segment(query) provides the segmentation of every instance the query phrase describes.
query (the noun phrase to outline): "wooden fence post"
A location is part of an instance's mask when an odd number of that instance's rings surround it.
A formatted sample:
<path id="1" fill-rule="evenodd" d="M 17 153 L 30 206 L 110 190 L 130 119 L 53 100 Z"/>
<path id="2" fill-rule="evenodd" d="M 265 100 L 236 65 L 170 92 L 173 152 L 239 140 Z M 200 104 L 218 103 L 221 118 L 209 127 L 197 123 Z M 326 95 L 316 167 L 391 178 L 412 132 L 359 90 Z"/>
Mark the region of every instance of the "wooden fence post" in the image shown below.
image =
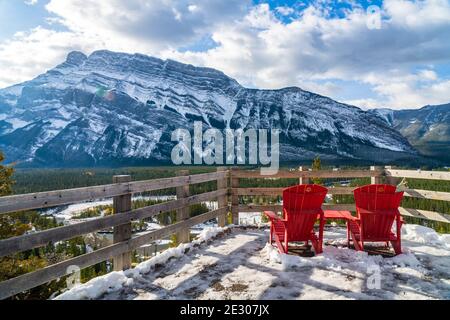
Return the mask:
<path id="1" fill-rule="evenodd" d="M 388 184 L 396 186 L 401 180 L 403 179 L 390 176 L 385 175 L 385 180 L 387 185 Z M 391 170 L 392 168 L 392 166 L 385 166 L 385 170 Z"/>
<path id="2" fill-rule="evenodd" d="M 221 178 L 217 180 L 217 190 L 223 189 L 227 189 L 228 187 L 228 180 L 227 182 L 228 175 L 227 175 L 223 178 Z M 218 204 L 218 208 L 220 208 L 228 205 L 227 193 L 226 195 L 220 196 L 217 198 Z M 219 227 L 223 227 L 227 225 L 227 217 L 228 209 L 225 214 L 218 216 L 218 225 Z M 227 170 L 226 167 L 218 167 L 216 172 L 222 172 Z"/>
<path id="3" fill-rule="evenodd" d="M 382 182 L 382 175 L 378 174 L 380 175 L 375 176 L 371 176 L 371 184 L 381 184 Z M 382 167 L 375 166 L 371 166 L 370 169 L 372 171 L 380 170 L 381 168 Z"/>
<path id="4" fill-rule="evenodd" d="M 132 207 L 132 194 L 131 193 L 113 197 L 113 214 L 119 214 L 131 211 Z M 114 227 L 113 232 L 113 242 L 116 243 L 124 241 L 131 239 L 132 235 L 132 226 L 130 222 Z M 131 252 L 127 252 L 113 258 L 113 263 L 114 271 L 120 271 L 125 270 L 131 268 Z M 127 183 L 131 181 L 131 175 L 117 175 L 113 177 L 113 183 Z"/>
<path id="5" fill-rule="evenodd" d="M 176 235 L 177 244 L 190 242 L 190 228 L 184 228 L 179 231 Z M 190 213 L 189 205 L 184 207 L 176 210 L 176 221 L 179 222 L 189 219 Z M 187 198 L 190 195 L 189 184 L 177 187 L 176 190 L 177 199 Z M 189 170 L 179 170 L 177 173 L 178 176 L 184 176 L 189 175 Z"/>
<path id="6" fill-rule="evenodd" d="M 231 197 L 231 201 L 232 222 L 235 226 L 239 224 L 239 214 L 238 210 L 239 202 L 239 197 L 236 193 L 236 195 L 231 192 L 232 196 Z M 231 169 L 230 173 L 231 177 L 231 188 L 239 188 L 239 178 L 233 176 L 232 171 L 238 169 Z"/>
<path id="7" fill-rule="evenodd" d="M 310 183 L 310 179 L 305 177 L 304 179 L 304 177 L 300 177 L 299 180 L 299 184 L 308 184 Z M 308 171 L 307 167 L 301 166 L 299 166 L 298 171 Z"/>

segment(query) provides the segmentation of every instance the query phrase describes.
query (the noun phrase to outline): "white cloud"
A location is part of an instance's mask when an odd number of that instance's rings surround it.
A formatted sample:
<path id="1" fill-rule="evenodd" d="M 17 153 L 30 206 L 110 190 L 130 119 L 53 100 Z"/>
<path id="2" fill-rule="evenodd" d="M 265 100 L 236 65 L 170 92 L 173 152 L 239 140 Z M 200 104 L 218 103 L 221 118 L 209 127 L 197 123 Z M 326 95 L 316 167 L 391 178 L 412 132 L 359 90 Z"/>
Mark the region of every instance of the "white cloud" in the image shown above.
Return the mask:
<path id="1" fill-rule="evenodd" d="M 360 99 L 346 100 L 341 102 L 351 105 L 357 106 L 365 110 L 370 109 L 382 107 L 380 105 L 380 102 L 374 99 L 373 99 L 367 98 L 369 99 Z"/>
<path id="2" fill-rule="evenodd" d="M 59 32 L 39 27 L 27 32 L 17 32 L 13 38 L 0 44 L 0 65 L 2 68 L 0 75 L 0 87 L 4 87 L 27 80 L 49 69 L 62 62 L 69 51 L 74 50 L 88 51 L 98 45 L 102 46 L 97 39 L 90 39 L 87 35 L 83 36 L 78 35 L 71 32 Z"/>
<path id="3" fill-rule="evenodd" d="M 189 44 L 210 31 L 217 25 L 241 17 L 246 11 L 250 0 L 229 0 L 225 1 L 217 0 L 197 0 L 193 1 L 181 0 L 136 0 L 132 1 L 114 0 L 107 1 L 89 0 L 51 0 L 45 7 L 52 13 L 60 17 L 60 22 L 73 31 L 100 35 L 109 42 L 118 42 L 126 39 L 127 42 L 137 44 L 139 48 L 146 48 L 155 53 L 159 50 L 169 47 L 174 48 Z"/>
<path id="4" fill-rule="evenodd" d="M 267 4 L 250 7 L 250 1 L 188 0 L 137 0 L 133 1 L 51 0 L 46 8 L 56 17 L 51 19 L 67 27 L 69 31 L 59 32 L 41 28 L 18 34 L 14 38 L 0 44 L 0 65 L 5 71 L 0 76 L 0 86 L 25 80 L 62 61 L 65 54 L 72 49 L 81 49 L 86 53 L 102 48 L 133 53 L 137 52 L 175 59 L 193 64 L 214 67 L 223 71 L 245 85 L 263 88 L 276 88 L 296 85 L 340 100 L 341 84 L 337 85 L 335 80 L 343 80 L 372 88 L 373 96 L 350 100 L 363 106 L 402 107 L 417 107 L 431 103 L 444 103 L 450 101 L 449 79 L 439 73 L 439 64 L 449 63 L 450 51 L 450 3 L 446 0 L 385 0 L 381 13 L 383 18 L 381 29 L 368 29 L 366 23 L 366 11 L 357 4 L 342 17 L 331 17 L 325 0 L 300 11 L 281 6 L 272 11 Z M 201 52 L 180 52 L 177 48 L 189 46 L 208 35 L 217 43 L 217 47 Z M 276 15 L 291 15 L 288 23 L 279 20 Z"/>
<path id="5" fill-rule="evenodd" d="M 197 5 L 189 5 L 188 8 L 189 11 L 193 12 L 197 10 L 198 10 L 198 9 Z"/>
<path id="6" fill-rule="evenodd" d="M 334 82 L 330 81 L 321 82 L 309 81 L 305 79 L 299 79 L 299 83 L 300 83 L 302 89 L 322 95 L 330 97 L 337 96 L 342 89 L 342 87 Z"/>
<path id="7" fill-rule="evenodd" d="M 245 18 L 231 26 L 219 28 L 213 34 L 213 38 L 220 45 L 206 52 L 186 52 L 166 51 L 164 54 L 187 62 L 215 67 L 225 71 L 243 83 L 266 88 L 297 85 L 306 89 L 315 88 L 316 92 L 331 93 L 331 97 L 339 97 L 336 89 L 330 87 L 334 79 L 353 81 L 371 86 L 377 98 L 365 99 L 365 105 L 389 107 L 418 107 L 430 103 L 445 103 L 450 101 L 450 92 L 444 92 L 448 78 L 441 79 L 434 70 L 422 66 L 450 61 L 450 43 L 447 38 L 450 33 L 450 3 L 446 1 L 432 0 L 418 1 L 386 0 L 383 9 L 383 22 L 380 30 L 369 30 L 366 25 L 367 14 L 363 9 L 356 7 L 343 18 L 329 18 L 327 9 L 315 6 L 305 9 L 299 17 L 286 25 L 278 21 L 265 5 L 254 8 Z M 420 72 L 414 71 L 418 66 L 423 67 Z"/>
<path id="8" fill-rule="evenodd" d="M 34 5 L 38 3 L 38 0 L 24 0 L 24 3 L 27 5 Z"/>
<path id="9" fill-rule="evenodd" d="M 201 36 L 216 24 L 242 16 L 246 11 L 248 1 L 232 0 L 226 2 L 215 0 L 178 1 L 174 0 L 154 0 L 150 2 L 145 0 L 125 1 L 117 0 L 105 1 L 83 0 L 51 0 L 45 7 L 56 16 L 48 19 L 51 25 L 58 23 L 67 27 L 68 31 L 55 31 L 48 28 L 39 27 L 25 32 L 18 32 L 10 39 L 0 42 L 0 66 L 3 70 L 0 74 L 0 88 L 30 79 L 63 61 L 68 52 L 72 50 L 80 50 L 88 54 L 97 49 L 107 49 L 115 51 L 156 55 L 164 49 L 177 47 L 191 43 Z"/>
<path id="10" fill-rule="evenodd" d="M 278 8 L 277 6 L 275 10 L 282 15 L 287 16 L 292 14 L 296 11 L 292 8 L 287 6 L 279 6 Z"/>
<path id="11" fill-rule="evenodd" d="M 390 73 L 373 77 L 370 81 L 374 87 L 374 91 L 378 93 L 380 97 L 379 102 L 382 101 L 384 105 L 393 108 L 413 108 L 419 106 L 448 103 L 450 100 L 450 80 L 442 79 L 438 78 L 434 72 L 429 70 L 422 70 L 416 74 L 402 75 L 397 75 Z"/>

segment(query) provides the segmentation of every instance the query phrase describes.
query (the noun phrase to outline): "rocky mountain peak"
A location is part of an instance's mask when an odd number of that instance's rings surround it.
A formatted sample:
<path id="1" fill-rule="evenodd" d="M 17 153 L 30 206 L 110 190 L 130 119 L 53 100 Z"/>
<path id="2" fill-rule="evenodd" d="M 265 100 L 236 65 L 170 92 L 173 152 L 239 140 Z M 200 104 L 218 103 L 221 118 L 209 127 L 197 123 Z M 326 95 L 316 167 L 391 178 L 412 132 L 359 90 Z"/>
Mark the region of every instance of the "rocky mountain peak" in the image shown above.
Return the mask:
<path id="1" fill-rule="evenodd" d="M 88 57 L 83 53 L 79 51 L 73 51 L 68 54 L 66 59 L 66 63 L 73 65 L 77 65 L 77 66 L 81 65 L 84 61 L 88 59 Z"/>
<path id="2" fill-rule="evenodd" d="M 64 63 L 32 80 L 18 85 L 19 90 L 0 90 L 0 146 L 11 161 L 16 160 L 31 164 L 59 166 L 70 165 L 124 165 L 157 163 L 170 161 L 170 152 L 174 144 L 171 140 L 171 131 L 180 128 L 192 130 L 194 121 L 201 121 L 204 128 L 233 129 L 265 128 L 280 129 L 280 135 L 282 161 L 301 161 L 310 159 L 318 155 L 325 159 L 340 159 L 376 162 L 392 160 L 415 155 L 415 151 L 402 135 L 374 114 L 295 87 L 272 90 L 247 89 L 221 71 L 138 54 L 130 54 L 99 50 L 87 56 L 80 52 L 71 52 Z"/>

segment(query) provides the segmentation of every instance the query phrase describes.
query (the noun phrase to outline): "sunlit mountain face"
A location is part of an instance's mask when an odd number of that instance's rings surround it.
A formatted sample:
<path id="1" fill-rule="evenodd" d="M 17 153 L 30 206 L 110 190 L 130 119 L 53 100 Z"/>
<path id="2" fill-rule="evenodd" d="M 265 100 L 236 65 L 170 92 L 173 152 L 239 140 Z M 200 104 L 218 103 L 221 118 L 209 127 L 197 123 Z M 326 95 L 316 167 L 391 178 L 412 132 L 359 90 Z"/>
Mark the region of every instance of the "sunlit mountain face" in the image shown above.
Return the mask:
<path id="1" fill-rule="evenodd" d="M 446 163 L 450 163 L 450 104 L 442 104 L 444 105 L 426 106 L 420 109 L 400 110 L 380 109 L 371 111 L 377 114 L 393 127 L 401 133 L 420 153 L 430 157 L 440 159 Z"/>
<path id="2" fill-rule="evenodd" d="M 410 144 L 393 126 L 378 115 L 295 87 L 272 90 L 248 89 L 218 70 L 207 68 L 200 68 L 170 60 L 163 60 L 139 54 L 132 55 L 107 51 L 95 51 L 89 57 L 79 52 L 71 52 L 63 63 L 32 80 L 0 90 L 0 147 L 8 156 L 8 161 L 19 161 L 22 165 L 75 166 L 169 163 L 171 151 L 175 143 L 171 141 L 171 132 L 179 127 L 193 131 L 193 122 L 202 121 L 203 128 L 234 129 L 264 128 L 280 130 L 280 153 L 282 162 L 307 160 L 317 156 L 330 160 L 390 162 L 406 158 L 414 158 L 419 155 Z"/>

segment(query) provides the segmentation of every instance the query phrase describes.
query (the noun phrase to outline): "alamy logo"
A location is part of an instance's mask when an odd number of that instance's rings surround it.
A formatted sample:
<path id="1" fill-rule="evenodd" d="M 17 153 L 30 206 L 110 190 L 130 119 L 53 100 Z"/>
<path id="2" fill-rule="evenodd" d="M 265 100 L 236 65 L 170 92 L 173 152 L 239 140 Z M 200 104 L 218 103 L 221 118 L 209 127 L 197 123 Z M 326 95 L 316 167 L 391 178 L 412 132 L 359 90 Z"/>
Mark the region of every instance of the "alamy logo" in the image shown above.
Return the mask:
<path id="1" fill-rule="evenodd" d="M 186 129 L 178 129 L 172 132 L 171 141 L 179 142 L 172 148 L 171 156 L 172 162 L 176 165 L 189 165 L 194 164 L 221 165 L 225 164 L 230 165 L 261 165 L 261 175 L 272 175 L 277 173 L 279 168 L 279 130 L 255 129 L 249 129 L 245 131 L 241 129 L 227 129 L 221 130 L 213 128 L 209 128 L 203 132 L 202 122 L 194 122 L 193 138 L 190 131 Z M 270 149 L 269 146 L 269 134 L 270 136 Z"/>
<path id="2" fill-rule="evenodd" d="M 75 265 L 69 265 L 71 266 L 67 267 L 66 273 L 69 275 L 66 280 L 66 284 L 68 289 L 71 289 L 81 284 L 81 270 L 79 266 Z"/>
<path id="3" fill-rule="evenodd" d="M 366 11 L 367 15 L 367 20 L 366 22 L 367 28 L 371 29 L 381 29 L 381 10 L 379 6 L 376 5 L 372 5 L 368 7 Z"/>
<path id="4" fill-rule="evenodd" d="M 367 274 L 370 274 L 368 275 L 366 284 L 368 289 L 371 290 L 380 290 L 381 288 L 381 269 L 379 265 L 372 264 L 374 265 L 369 265 L 367 268 Z"/>

